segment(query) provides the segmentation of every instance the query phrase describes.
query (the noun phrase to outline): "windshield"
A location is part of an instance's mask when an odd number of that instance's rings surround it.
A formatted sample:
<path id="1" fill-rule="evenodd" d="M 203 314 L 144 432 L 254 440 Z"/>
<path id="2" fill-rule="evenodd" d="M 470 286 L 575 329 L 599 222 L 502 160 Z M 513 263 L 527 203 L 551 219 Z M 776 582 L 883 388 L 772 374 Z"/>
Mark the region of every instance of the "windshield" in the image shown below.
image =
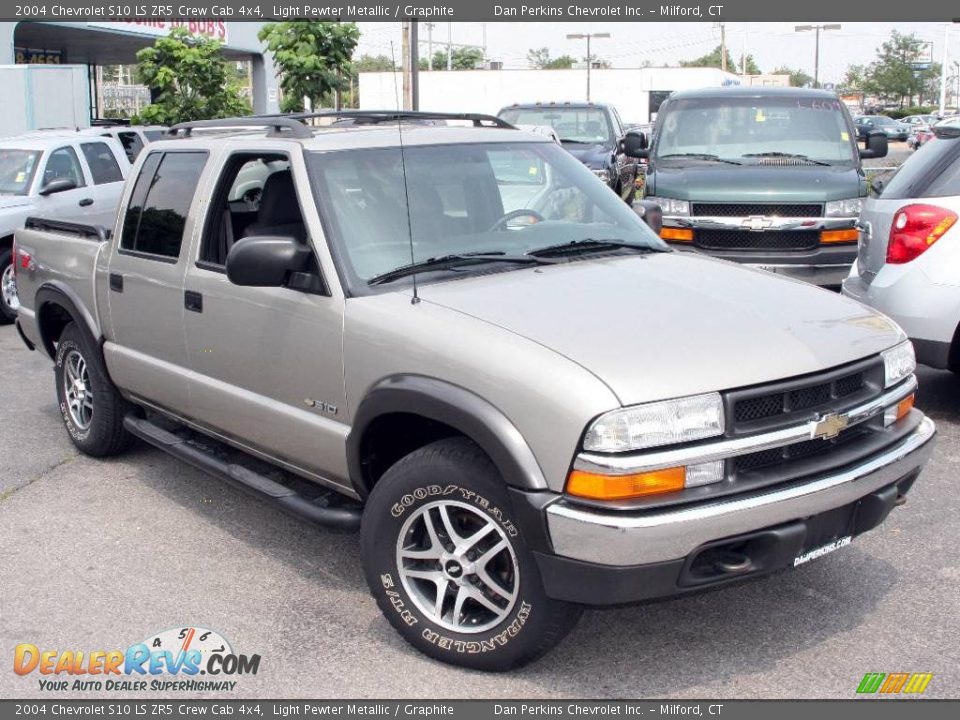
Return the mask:
<path id="1" fill-rule="evenodd" d="M 479 253 L 522 254 L 553 245 L 588 240 L 614 240 L 660 250 L 667 247 L 627 205 L 578 161 L 554 143 L 490 143 L 407 147 L 404 152 L 409 203 L 409 227 L 400 149 L 390 148 L 307 153 L 307 159 L 318 204 L 331 224 L 338 256 L 352 284 L 366 284 L 370 279 L 411 263 L 454 254 Z M 475 272 L 479 268 L 458 268 L 457 272 Z M 501 270 L 514 266 L 498 265 Z"/>
<path id="2" fill-rule="evenodd" d="M 548 126 L 553 128 L 562 142 L 598 144 L 612 144 L 612 132 L 606 114 L 601 108 L 583 107 L 546 106 L 531 108 L 509 108 L 502 111 L 499 116 L 510 124 L 517 125 Z"/>
<path id="3" fill-rule="evenodd" d="M 15 195 L 26 195 L 29 191 L 30 186 L 40 155 L 38 151 L 14 149 L 0 149 L 0 194 Z"/>
<path id="4" fill-rule="evenodd" d="M 704 154 L 740 161 L 770 153 L 796 155 L 823 162 L 854 163 L 854 146 L 840 101 L 820 98 L 779 96 L 775 97 L 719 97 L 680 99 L 667 102 L 659 113 L 655 156 L 660 159 L 667 155 Z M 669 162 L 684 162 L 680 157 Z"/>

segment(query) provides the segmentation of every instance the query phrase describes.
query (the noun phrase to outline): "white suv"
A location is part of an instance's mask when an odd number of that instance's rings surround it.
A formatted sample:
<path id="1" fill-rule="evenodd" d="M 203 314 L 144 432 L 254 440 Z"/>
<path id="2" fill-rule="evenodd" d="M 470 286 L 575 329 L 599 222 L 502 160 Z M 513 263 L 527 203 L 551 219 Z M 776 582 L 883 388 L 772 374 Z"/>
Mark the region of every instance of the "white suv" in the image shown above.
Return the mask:
<path id="1" fill-rule="evenodd" d="M 23 227 L 26 218 L 32 216 L 112 227 L 120 197 L 130 164 L 122 145 L 112 138 L 66 130 L 61 132 L 49 132 L 0 140 L 0 324 L 13 323 L 19 304 L 12 261 L 12 248 L 14 231 Z"/>
<path id="2" fill-rule="evenodd" d="M 861 214 L 861 230 L 858 257 L 843 285 L 843 293 L 887 314 L 902 327 L 913 341 L 918 360 L 933 367 L 960 371 L 960 343 L 957 338 L 960 321 L 960 158 L 960 126 L 937 126 L 935 140 L 925 143 L 893 176 L 878 197 L 867 200 Z"/>

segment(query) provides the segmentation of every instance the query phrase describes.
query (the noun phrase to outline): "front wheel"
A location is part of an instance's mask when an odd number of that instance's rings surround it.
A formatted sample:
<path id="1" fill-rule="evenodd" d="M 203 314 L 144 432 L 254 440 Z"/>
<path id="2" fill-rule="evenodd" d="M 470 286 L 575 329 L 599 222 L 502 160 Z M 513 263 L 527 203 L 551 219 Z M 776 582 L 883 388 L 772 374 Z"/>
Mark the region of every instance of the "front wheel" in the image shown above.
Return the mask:
<path id="1" fill-rule="evenodd" d="M 474 669 L 503 672 L 537 659 L 559 642 L 575 624 L 581 608 L 546 597 L 535 560 L 513 519 L 503 482 L 489 458 L 472 442 L 464 438 L 441 440 L 411 453 L 389 469 L 375 487 L 365 508 L 361 530 L 361 546 L 367 582 L 382 612 L 407 642 L 434 659 Z"/>
<path id="2" fill-rule="evenodd" d="M 20 304 L 17 291 L 12 253 L 10 249 L 0 250 L 0 324 L 9 324 L 15 321 Z"/>

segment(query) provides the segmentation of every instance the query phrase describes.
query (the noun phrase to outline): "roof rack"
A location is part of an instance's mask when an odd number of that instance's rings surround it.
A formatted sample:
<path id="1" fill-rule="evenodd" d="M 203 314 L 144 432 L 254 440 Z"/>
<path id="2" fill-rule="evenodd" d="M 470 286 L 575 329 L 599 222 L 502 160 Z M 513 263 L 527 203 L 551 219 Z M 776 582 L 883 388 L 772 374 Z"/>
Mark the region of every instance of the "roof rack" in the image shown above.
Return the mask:
<path id="1" fill-rule="evenodd" d="M 312 130 L 297 119 L 288 115 L 267 115 L 265 116 L 255 116 L 193 121 L 180 123 L 173 126 L 167 131 L 169 135 L 174 136 L 191 137 L 193 129 L 243 128 L 256 127 L 266 127 L 271 128 L 271 134 L 299 138 L 309 138 L 314 136 Z"/>
<path id="2" fill-rule="evenodd" d="M 500 118 L 492 115 L 476 113 L 459 113 L 424 111 L 391 110 L 321 110 L 323 111 L 265 115 L 255 116 L 260 118 L 273 120 L 285 118 L 289 119 L 304 120 L 318 118 L 332 118 L 353 119 L 359 124 L 375 124 L 408 120 L 459 120 L 472 122 L 475 127 L 483 127 L 490 126 L 503 129 L 515 129 L 512 125 Z"/>

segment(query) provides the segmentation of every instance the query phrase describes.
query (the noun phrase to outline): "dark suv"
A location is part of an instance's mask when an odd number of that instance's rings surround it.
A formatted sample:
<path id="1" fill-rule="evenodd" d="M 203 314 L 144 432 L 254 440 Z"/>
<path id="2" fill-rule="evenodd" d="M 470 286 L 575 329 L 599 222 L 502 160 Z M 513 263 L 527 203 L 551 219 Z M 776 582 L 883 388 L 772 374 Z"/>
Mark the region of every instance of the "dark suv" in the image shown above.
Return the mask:
<path id="1" fill-rule="evenodd" d="M 517 104 L 504 108 L 498 113 L 499 117 L 513 125 L 527 128 L 547 126 L 554 130 L 562 146 L 585 165 L 628 203 L 633 203 L 638 162 L 623 152 L 623 141 L 627 133 L 616 109 L 611 105 L 592 103 L 547 103 Z"/>

